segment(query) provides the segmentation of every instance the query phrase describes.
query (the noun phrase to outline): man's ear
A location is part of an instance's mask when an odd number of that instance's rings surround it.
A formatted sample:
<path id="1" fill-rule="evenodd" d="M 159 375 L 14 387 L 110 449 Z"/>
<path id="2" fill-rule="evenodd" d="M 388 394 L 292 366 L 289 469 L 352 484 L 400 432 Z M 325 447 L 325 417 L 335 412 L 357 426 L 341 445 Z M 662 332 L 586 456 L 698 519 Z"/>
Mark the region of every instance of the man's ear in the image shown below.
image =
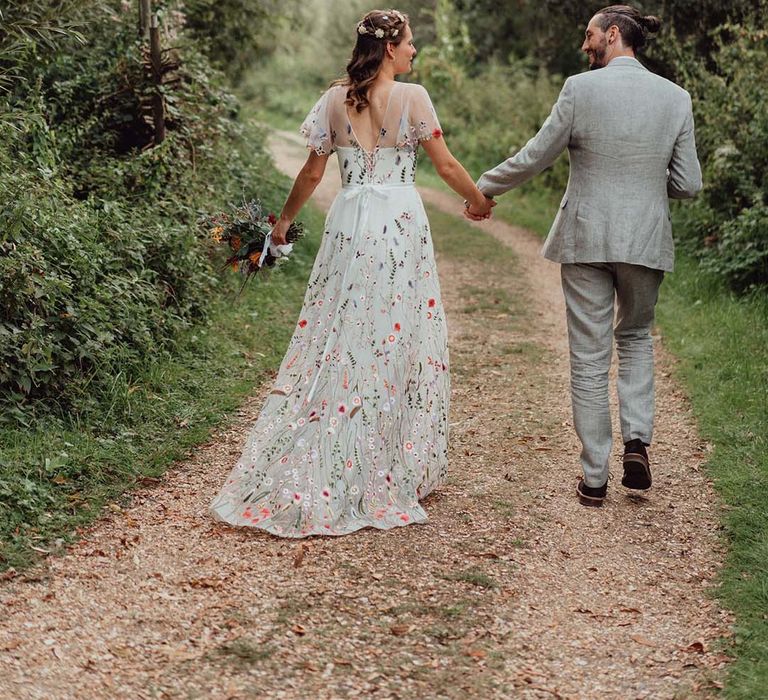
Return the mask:
<path id="1" fill-rule="evenodd" d="M 620 33 L 619 29 L 617 25 L 613 25 L 609 27 L 607 32 L 608 38 L 608 44 L 616 43 L 620 38 Z"/>

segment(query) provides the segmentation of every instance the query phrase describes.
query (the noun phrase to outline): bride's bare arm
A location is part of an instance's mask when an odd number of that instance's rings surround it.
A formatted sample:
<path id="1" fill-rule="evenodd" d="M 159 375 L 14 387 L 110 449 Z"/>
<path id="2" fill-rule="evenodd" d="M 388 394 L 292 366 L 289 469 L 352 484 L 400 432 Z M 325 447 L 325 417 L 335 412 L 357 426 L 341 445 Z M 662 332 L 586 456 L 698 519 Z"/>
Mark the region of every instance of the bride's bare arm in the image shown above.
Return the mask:
<path id="1" fill-rule="evenodd" d="M 295 180 L 290 193 L 284 205 L 279 218 L 272 231 L 272 241 L 278 246 L 286 243 L 285 236 L 290 225 L 322 179 L 327 163 L 329 155 L 319 155 L 313 151 L 309 155 L 304 165 Z"/>
<path id="2" fill-rule="evenodd" d="M 422 146 L 432 162 L 439 176 L 456 192 L 461 196 L 476 210 L 491 210 L 490 202 L 477 187 L 472 179 L 460 162 L 452 155 L 442 136 L 422 141 Z"/>

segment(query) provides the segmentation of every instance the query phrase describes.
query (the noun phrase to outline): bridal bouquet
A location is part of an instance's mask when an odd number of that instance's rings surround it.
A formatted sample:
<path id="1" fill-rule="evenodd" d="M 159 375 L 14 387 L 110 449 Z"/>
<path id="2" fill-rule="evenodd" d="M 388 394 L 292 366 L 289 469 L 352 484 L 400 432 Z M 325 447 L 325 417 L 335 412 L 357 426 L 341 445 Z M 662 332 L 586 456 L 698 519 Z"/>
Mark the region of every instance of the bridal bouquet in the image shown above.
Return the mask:
<path id="1" fill-rule="evenodd" d="M 290 225 L 286 235 L 287 244 L 281 245 L 274 245 L 271 240 L 271 231 L 278 218 L 272 213 L 266 214 L 259 200 L 251 200 L 239 206 L 232 206 L 229 213 L 225 212 L 205 217 L 200 222 L 203 229 L 207 231 L 215 243 L 227 245 L 231 252 L 224 267 L 229 267 L 245 276 L 244 285 L 253 276 L 283 261 L 290 255 L 294 243 L 304 235 L 304 224 L 295 222 Z"/>

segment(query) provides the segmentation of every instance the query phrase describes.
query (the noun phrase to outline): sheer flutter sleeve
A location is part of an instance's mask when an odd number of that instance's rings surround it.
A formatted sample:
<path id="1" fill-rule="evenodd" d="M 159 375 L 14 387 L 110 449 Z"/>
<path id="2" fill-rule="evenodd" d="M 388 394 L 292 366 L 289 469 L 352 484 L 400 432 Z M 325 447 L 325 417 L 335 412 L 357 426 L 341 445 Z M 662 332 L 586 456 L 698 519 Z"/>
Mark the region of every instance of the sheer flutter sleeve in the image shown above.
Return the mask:
<path id="1" fill-rule="evenodd" d="M 408 109 L 408 123 L 410 140 L 415 143 L 442 136 L 442 130 L 434 107 L 427 91 L 423 86 L 414 85 L 410 97 Z"/>
<path id="2" fill-rule="evenodd" d="M 310 111 L 301 126 L 299 131 L 307 140 L 307 148 L 314 150 L 319 155 L 329 155 L 335 151 L 334 134 L 331 127 L 330 113 L 331 109 L 330 103 L 333 90 L 331 89 L 324 93 Z"/>

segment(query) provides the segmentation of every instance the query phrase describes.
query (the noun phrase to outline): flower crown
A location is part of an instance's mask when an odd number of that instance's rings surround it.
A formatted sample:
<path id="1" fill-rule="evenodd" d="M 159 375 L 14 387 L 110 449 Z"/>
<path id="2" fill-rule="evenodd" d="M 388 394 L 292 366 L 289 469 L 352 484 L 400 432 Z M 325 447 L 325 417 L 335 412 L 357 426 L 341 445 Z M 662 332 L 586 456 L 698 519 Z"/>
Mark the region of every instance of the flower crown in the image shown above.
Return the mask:
<path id="1" fill-rule="evenodd" d="M 400 33 L 399 28 L 386 29 L 379 27 L 373 27 L 372 25 L 366 24 L 366 20 L 363 20 L 357 24 L 357 31 L 359 35 L 368 35 L 380 39 L 395 39 Z M 390 14 L 400 23 L 405 24 L 405 17 L 400 13 L 395 11 Z M 380 17 L 384 21 L 389 21 L 391 17 L 387 14 Z"/>

